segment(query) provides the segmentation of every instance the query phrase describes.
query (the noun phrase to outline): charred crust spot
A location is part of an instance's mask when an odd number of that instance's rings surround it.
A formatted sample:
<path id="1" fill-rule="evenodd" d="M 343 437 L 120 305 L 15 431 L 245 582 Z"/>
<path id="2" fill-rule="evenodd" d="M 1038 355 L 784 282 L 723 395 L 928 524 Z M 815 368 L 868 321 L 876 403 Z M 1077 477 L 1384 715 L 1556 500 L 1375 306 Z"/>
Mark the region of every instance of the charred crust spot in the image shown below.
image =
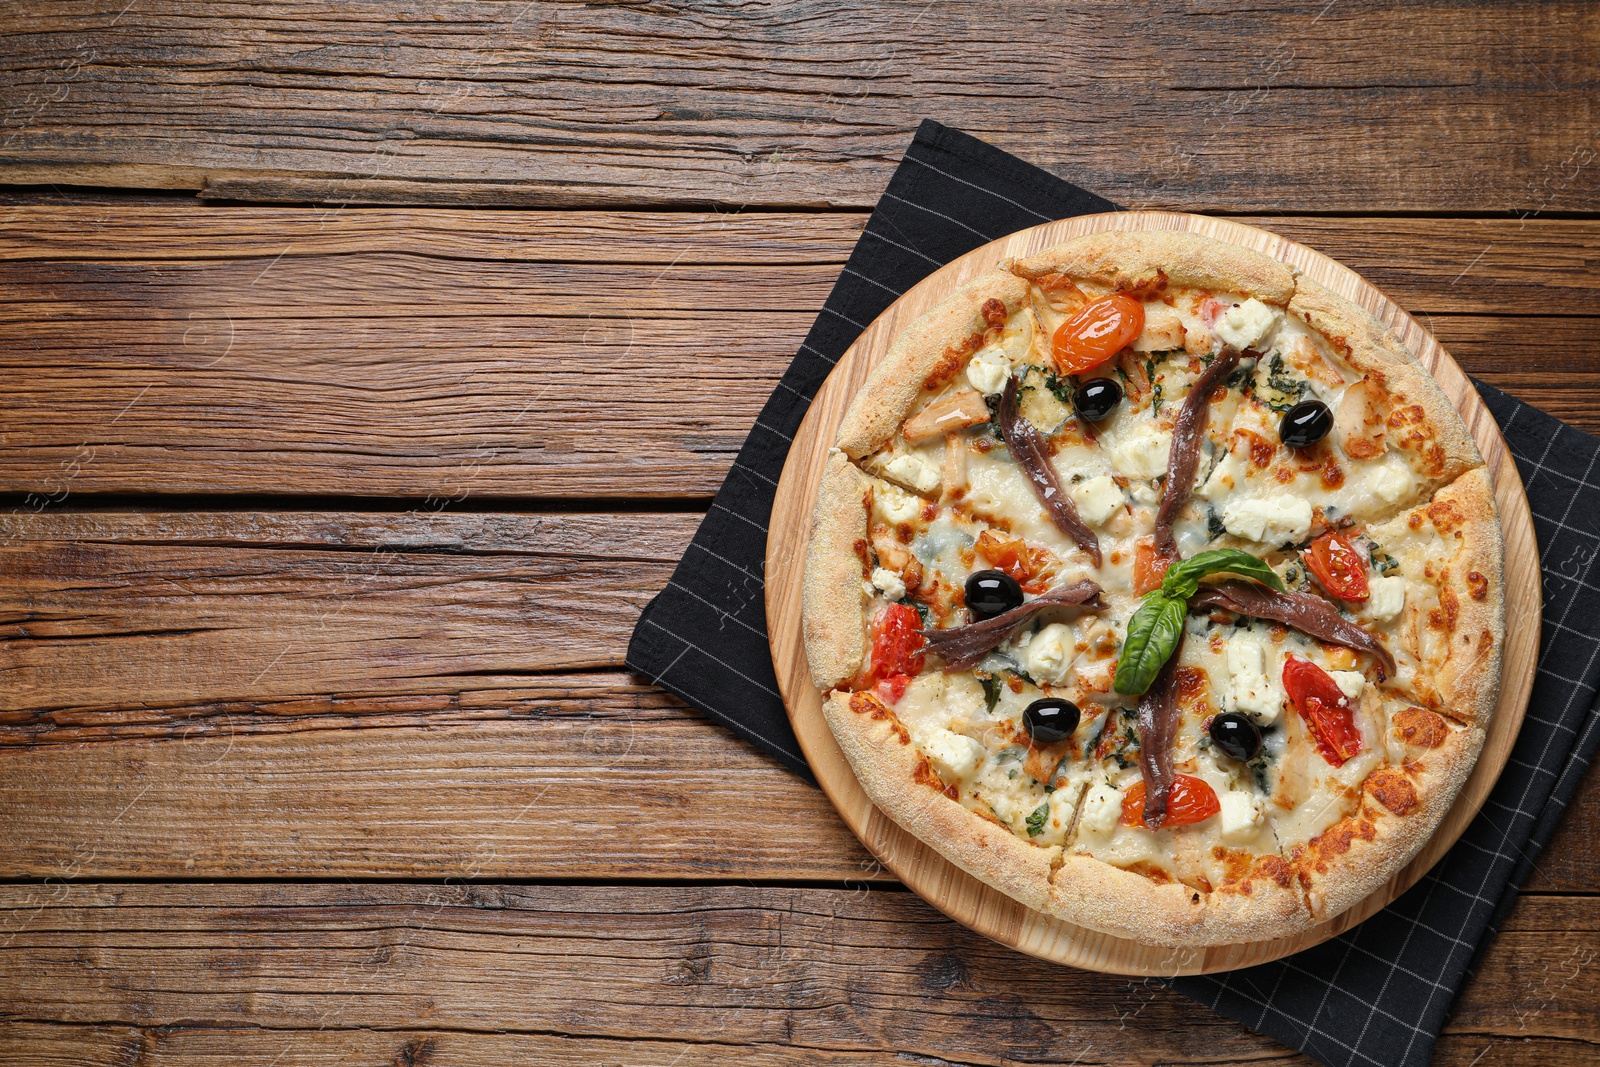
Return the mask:
<path id="1" fill-rule="evenodd" d="M 861 691 L 852 694 L 848 701 L 850 709 L 857 714 L 864 714 L 875 720 L 885 721 L 901 744 L 910 744 L 909 733 L 897 717 L 874 693 Z"/>
<path id="2" fill-rule="evenodd" d="M 1375 835 L 1374 825 L 1364 819 L 1344 818 L 1310 841 L 1306 856 L 1310 868 L 1319 873 L 1325 873 L 1329 861 L 1349 851 L 1355 840 L 1372 841 Z"/>
<path id="3" fill-rule="evenodd" d="M 1373 772 L 1367 779 L 1364 786 L 1365 790 L 1389 811 L 1398 816 L 1408 815 L 1419 806 L 1419 798 L 1414 785 L 1399 771 L 1385 768 Z"/>
<path id="4" fill-rule="evenodd" d="M 1450 532 L 1465 524 L 1466 517 L 1459 505 L 1453 500 L 1436 500 L 1427 507 L 1427 512 L 1435 527 L 1442 533 Z"/>
<path id="5" fill-rule="evenodd" d="M 1282 888 L 1288 888 L 1293 880 L 1294 873 L 1291 864 L 1279 856 L 1267 856 L 1261 858 L 1257 863 L 1255 869 L 1257 873 L 1269 879 Z"/>
<path id="6" fill-rule="evenodd" d="M 1414 531 L 1419 530 L 1425 521 L 1423 514 L 1419 512 L 1414 512 L 1407 518 L 1407 524 L 1410 529 Z"/>
<path id="7" fill-rule="evenodd" d="M 1166 289 L 1169 283 L 1168 275 L 1158 269 L 1153 275 L 1147 275 L 1134 278 L 1118 278 L 1115 291 L 1142 299 L 1156 295 Z"/>
<path id="8" fill-rule="evenodd" d="M 1159 885 L 1171 884 L 1174 880 L 1168 872 L 1145 861 L 1138 861 L 1122 869 L 1134 874 L 1144 877 L 1153 883 Z"/>
<path id="9" fill-rule="evenodd" d="M 930 391 L 938 389 L 950 381 L 961 368 L 969 356 L 983 345 L 984 332 L 976 332 L 959 344 L 948 348 L 923 383 L 923 388 Z"/>
<path id="10" fill-rule="evenodd" d="M 1454 631 L 1459 617 L 1459 599 L 1449 586 L 1441 586 L 1439 590 L 1440 608 L 1443 616 L 1444 628 L 1448 631 Z"/>
<path id="11" fill-rule="evenodd" d="M 1488 591 L 1488 579 L 1476 570 L 1467 572 L 1466 579 L 1470 597 L 1475 600 L 1481 601 L 1486 598 Z"/>
<path id="12" fill-rule="evenodd" d="M 959 793 L 955 786 L 947 784 L 933 767 L 926 757 L 920 757 L 913 773 L 913 779 L 916 783 L 927 786 L 953 800 L 958 799 Z"/>
<path id="13" fill-rule="evenodd" d="M 1444 743 L 1449 731 L 1444 719 L 1434 712 L 1414 707 L 1406 707 L 1395 713 L 1391 720 L 1407 745 L 1426 748 L 1435 748 Z"/>
<path id="14" fill-rule="evenodd" d="M 1004 325 L 1007 315 L 1006 307 L 1003 301 L 992 297 L 985 300 L 981 308 L 981 315 L 985 323 L 991 327 L 999 327 Z"/>

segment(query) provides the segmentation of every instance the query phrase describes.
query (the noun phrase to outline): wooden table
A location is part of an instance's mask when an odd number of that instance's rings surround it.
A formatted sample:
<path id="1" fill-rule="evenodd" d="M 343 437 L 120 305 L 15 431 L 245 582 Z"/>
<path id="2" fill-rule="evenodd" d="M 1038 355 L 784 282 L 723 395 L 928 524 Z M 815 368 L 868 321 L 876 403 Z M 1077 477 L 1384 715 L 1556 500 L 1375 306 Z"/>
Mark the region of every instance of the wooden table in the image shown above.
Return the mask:
<path id="1" fill-rule="evenodd" d="M 0 25 L 0 537 L 0 1063 L 80 1065 L 689 1064 L 1310 1063 L 1158 985 L 1059 969 L 1002 950 L 945 921 L 881 872 L 815 791 L 620 666 L 637 611 L 664 584 L 761 403 L 799 344 L 919 117 L 936 116 L 1126 203 L 1236 214 L 1341 258 L 1423 318 L 1470 371 L 1589 430 L 1600 430 L 1599 16 L 1584 4 L 1391 6 L 1322 0 L 1277 11 L 1197 4 L 1156 17 L 1129 3 L 843 4 L 199 3 L 148 0 L 92 6 L 13 0 Z M 1438 1064 L 1593 1064 L 1600 1055 L 1600 782 L 1593 773 L 1440 1042 Z"/>

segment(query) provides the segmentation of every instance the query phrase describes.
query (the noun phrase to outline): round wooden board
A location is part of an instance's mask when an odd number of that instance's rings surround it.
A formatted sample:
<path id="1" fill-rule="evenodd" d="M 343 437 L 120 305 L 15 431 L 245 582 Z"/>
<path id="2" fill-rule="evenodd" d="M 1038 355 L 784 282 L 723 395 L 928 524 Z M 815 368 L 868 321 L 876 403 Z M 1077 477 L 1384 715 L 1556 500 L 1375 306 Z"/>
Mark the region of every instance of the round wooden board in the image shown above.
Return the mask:
<path id="1" fill-rule="evenodd" d="M 1085 216 L 1026 229 L 970 252 L 921 281 L 879 317 L 846 352 L 817 395 L 797 435 L 779 483 L 770 524 L 765 576 L 768 623 L 777 678 L 797 737 L 827 796 L 868 849 L 908 886 L 949 917 L 1005 945 L 1059 963 L 1116 974 L 1165 976 L 1216 972 L 1262 963 L 1308 948 L 1361 922 L 1411 886 L 1448 850 L 1476 814 L 1502 770 L 1520 727 L 1534 676 L 1542 605 L 1538 555 L 1525 491 L 1498 427 L 1459 366 L 1426 330 L 1357 274 L 1326 256 L 1263 230 L 1220 219 L 1182 213 L 1126 212 Z M 1106 230 L 1188 230 L 1261 251 L 1289 264 L 1365 308 L 1393 328 L 1454 401 L 1484 455 L 1493 479 L 1504 533 L 1507 633 L 1500 699 L 1478 765 L 1427 847 L 1381 890 L 1339 916 L 1297 936 L 1247 944 L 1180 950 L 1152 947 L 1079 927 L 1031 910 L 962 871 L 888 818 L 870 802 L 828 728 L 807 665 L 801 630 L 801 579 L 812 510 L 821 468 L 845 408 L 874 365 L 904 327 L 962 285 L 1005 258 L 1032 254 L 1079 235 Z"/>

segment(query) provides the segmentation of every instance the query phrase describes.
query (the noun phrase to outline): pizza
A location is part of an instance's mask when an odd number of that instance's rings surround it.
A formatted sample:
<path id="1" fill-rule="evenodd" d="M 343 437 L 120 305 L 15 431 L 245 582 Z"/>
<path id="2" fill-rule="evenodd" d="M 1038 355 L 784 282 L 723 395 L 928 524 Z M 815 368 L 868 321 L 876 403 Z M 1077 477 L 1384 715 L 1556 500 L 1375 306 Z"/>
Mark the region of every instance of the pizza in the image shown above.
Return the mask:
<path id="1" fill-rule="evenodd" d="M 1408 350 L 1370 314 L 1275 259 L 1185 232 L 1103 232 L 1001 265 L 969 283 L 901 333 L 849 405 L 822 474 L 805 566 L 802 613 L 808 662 L 831 729 L 873 803 L 966 872 L 1039 912 L 1144 944 L 1180 947 L 1244 943 L 1291 935 L 1345 911 L 1394 876 L 1429 838 L 1475 765 L 1497 699 L 1504 630 L 1501 533 L 1487 468 L 1457 411 Z"/>

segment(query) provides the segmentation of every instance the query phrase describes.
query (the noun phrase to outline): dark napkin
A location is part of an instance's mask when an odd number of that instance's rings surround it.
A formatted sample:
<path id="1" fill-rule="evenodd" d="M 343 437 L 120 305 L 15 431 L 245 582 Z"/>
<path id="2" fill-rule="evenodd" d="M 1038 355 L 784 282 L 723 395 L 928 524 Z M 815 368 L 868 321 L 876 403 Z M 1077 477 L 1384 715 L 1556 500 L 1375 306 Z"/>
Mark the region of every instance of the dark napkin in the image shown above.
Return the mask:
<path id="1" fill-rule="evenodd" d="M 1600 441 L 1481 383 L 1477 384 L 1516 456 L 1532 504 L 1543 569 L 1545 605 L 1539 670 L 1525 724 L 1504 773 L 1481 813 L 1449 854 L 1407 894 L 1347 934 L 1279 962 L 1217 976 L 1173 979 L 1172 986 L 1254 1029 L 1332 1065 L 1413 1065 L 1426 1063 L 1455 996 L 1528 875 L 1600 742 L 1600 713 L 1595 702 L 1600 673 L 1600 612 L 1576 608 L 1585 589 L 1600 588 L 1593 566 L 1600 547 Z M 1117 209 L 1112 204 L 968 135 L 925 120 L 898 167 L 806 341 L 765 407 L 669 585 L 646 609 L 633 635 L 626 663 L 810 778 L 776 689 L 765 627 L 762 580 L 767 518 L 790 440 L 826 375 L 856 336 L 901 293 L 949 260 L 1017 229 L 1078 214 Z"/>

